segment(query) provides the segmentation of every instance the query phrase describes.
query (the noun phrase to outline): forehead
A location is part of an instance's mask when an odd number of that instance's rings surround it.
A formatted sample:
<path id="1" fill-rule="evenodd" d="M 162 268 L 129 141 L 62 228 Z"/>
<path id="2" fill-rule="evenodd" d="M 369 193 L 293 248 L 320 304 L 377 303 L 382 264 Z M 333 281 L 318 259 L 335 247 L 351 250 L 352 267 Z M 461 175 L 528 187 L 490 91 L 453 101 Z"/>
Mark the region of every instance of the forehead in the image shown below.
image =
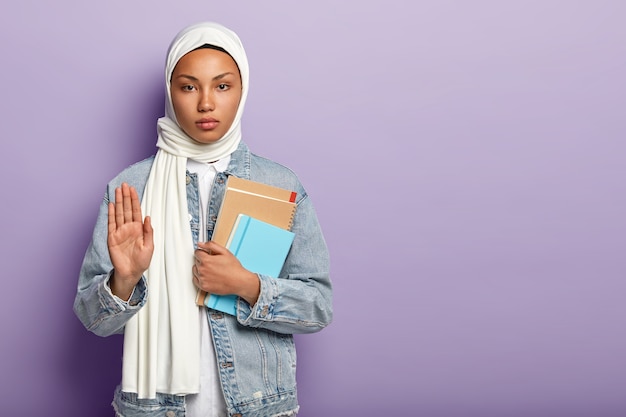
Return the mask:
<path id="1" fill-rule="evenodd" d="M 201 48 L 189 52 L 182 57 L 177 63 L 173 71 L 172 75 L 184 72 L 192 72 L 198 74 L 207 73 L 205 74 L 217 73 L 221 74 L 227 72 L 239 73 L 237 65 L 233 59 L 229 54 L 218 50 L 207 48 Z"/>

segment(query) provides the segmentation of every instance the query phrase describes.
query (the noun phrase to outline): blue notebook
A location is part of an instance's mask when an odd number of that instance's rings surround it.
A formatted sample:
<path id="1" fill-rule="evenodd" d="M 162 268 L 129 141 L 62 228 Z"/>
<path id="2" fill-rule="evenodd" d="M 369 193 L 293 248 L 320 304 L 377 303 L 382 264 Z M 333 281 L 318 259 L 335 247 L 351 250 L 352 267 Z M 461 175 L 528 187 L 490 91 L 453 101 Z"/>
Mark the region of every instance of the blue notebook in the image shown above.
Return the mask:
<path id="1" fill-rule="evenodd" d="M 242 266 L 252 272 L 273 277 L 278 277 L 296 235 L 290 231 L 240 213 L 234 225 L 226 246 L 237 258 L 241 262 Z M 230 314 L 236 315 L 237 295 L 221 295 L 209 294 L 205 301 L 207 307 Z"/>

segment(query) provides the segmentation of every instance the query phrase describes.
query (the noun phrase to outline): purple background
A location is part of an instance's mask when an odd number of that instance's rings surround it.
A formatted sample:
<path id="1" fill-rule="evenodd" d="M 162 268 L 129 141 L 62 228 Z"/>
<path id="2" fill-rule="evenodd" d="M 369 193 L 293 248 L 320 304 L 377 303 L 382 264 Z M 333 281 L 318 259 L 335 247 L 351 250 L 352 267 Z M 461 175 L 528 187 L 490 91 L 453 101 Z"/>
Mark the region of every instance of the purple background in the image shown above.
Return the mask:
<path id="1" fill-rule="evenodd" d="M 626 4 L 622 1 L 314 1 L 242 1 L 214 2 L 145 0 L 93 2 L 20 0 L 4 4 L 0 15 L 3 145 L 0 183 L 3 194 L 0 251 L 3 296 L 0 305 L 2 414 L 27 417 L 112 416 L 109 399 L 120 376 L 121 337 L 99 338 L 86 331 L 71 312 L 77 277 L 106 182 L 125 166 L 155 151 L 155 119 L 163 113 L 162 70 L 166 47 L 180 27 L 203 20 L 217 20 L 240 33 L 251 62 L 251 89 L 244 119 L 244 137 L 254 151 L 294 168 L 315 202 L 331 252 L 336 321 L 322 333 L 297 337 L 302 417 L 412 415 L 435 417 L 626 416 L 625 254 L 626 234 L 626 142 Z"/>

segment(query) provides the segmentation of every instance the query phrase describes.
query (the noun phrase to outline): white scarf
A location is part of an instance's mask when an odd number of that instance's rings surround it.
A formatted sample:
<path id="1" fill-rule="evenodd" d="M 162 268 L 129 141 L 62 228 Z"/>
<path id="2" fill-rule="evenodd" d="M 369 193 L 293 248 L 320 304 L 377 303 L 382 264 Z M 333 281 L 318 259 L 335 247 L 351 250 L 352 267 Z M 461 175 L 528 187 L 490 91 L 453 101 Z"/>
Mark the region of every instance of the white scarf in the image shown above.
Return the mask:
<path id="1" fill-rule="evenodd" d="M 240 122 L 248 90 L 248 64 L 246 55 L 238 36 L 229 29 L 214 23 L 200 23 L 182 30 L 171 43 L 168 52 L 165 71 L 166 83 L 166 97 L 165 116 L 158 120 L 157 153 L 145 188 L 141 206 L 144 215 L 150 215 L 154 231 L 154 252 L 150 266 L 144 275 L 148 284 L 148 298 L 146 304 L 125 326 L 122 391 L 137 393 L 139 398 L 156 398 L 156 392 L 179 395 L 199 392 L 200 337 L 200 316 L 195 302 L 196 290 L 192 280 L 193 248 L 186 194 L 186 171 L 187 157 L 202 162 L 215 161 L 231 154 L 237 147 L 241 139 Z M 171 100 L 170 79 L 177 62 L 187 53 L 205 44 L 221 47 L 231 55 L 239 67 L 242 84 L 242 95 L 234 121 L 225 136 L 210 145 L 197 143 L 182 131 L 177 122 Z"/>

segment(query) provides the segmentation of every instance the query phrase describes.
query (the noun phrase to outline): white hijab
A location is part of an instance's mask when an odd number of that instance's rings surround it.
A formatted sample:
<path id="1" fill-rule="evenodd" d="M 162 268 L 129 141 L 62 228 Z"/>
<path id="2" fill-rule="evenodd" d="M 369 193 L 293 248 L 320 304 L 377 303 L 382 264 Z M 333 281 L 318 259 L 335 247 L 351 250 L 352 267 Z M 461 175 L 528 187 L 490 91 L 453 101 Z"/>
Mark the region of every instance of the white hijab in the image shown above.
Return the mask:
<path id="1" fill-rule="evenodd" d="M 200 337 L 200 316 L 195 302 L 196 290 L 192 280 L 193 254 L 194 250 L 189 221 L 186 190 L 186 166 L 188 158 L 203 162 L 216 161 L 229 155 L 237 148 L 241 138 L 241 117 L 246 99 L 249 79 L 247 58 L 240 40 L 234 32 L 218 24 L 208 22 L 190 26 L 179 32 L 169 47 L 165 69 L 166 99 L 165 116 L 159 119 L 157 125 L 158 137 L 157 144 L 158 150 L 146 186 L 142 200 L 142 213 L 150 216 L 154 230 L 155 249 L 149 269 L 144 273 L 148 286 L 148 298 L 146 304 L 125 326 L 122 391 L 137 393 L 139 398 L 155 398 L 157 392 L 178 395 L 197 393 L 199 389 Z M 195 142 L 179 127 L 171 100 L 170 79 L 177 63 L 185 54 L 206 44 L 221 47 L 229 53 L 238 65 L 242 83 L 242 95 L 234 121 L 225 135 L 213 144 L 202 144 Z"/>

